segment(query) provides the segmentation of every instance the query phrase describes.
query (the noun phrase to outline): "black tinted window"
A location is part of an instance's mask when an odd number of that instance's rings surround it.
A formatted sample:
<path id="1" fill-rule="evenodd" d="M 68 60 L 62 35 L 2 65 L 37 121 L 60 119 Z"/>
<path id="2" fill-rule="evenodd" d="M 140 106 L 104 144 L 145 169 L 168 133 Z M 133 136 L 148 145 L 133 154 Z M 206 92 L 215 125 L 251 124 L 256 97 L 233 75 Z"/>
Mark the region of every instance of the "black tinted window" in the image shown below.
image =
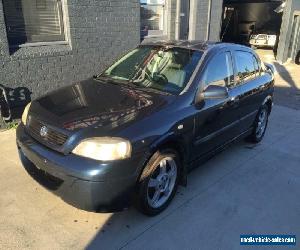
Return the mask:
<path id="1" fill-rule="evenodd" d="M 207 67 L 205 71 L 203 80 L 206 86 L 207 85 L 213 85 L 224 86 L 230 85 L 233 83 L 234 77 L 232 65 L 231 56 L 229 52 L 225 52 L 227 53 L 221 53 L 213 57 L 211 61 L 209 62 Z"/>
<path id="2" fill-rule="evenodd" d="M 235 53 L 235 57 L 237 69 L 237 73 L 238 79 L 239 82 L 243 82 L 255 78 L 256 74 L 258 69 L 257 68 L 258 66 L 254 64 L 254 59 L 256 60 L 253 55 L 252 53 L 240 51 L 236 51 Z M 257 65 L 257 60 L 256 63 Z"/>

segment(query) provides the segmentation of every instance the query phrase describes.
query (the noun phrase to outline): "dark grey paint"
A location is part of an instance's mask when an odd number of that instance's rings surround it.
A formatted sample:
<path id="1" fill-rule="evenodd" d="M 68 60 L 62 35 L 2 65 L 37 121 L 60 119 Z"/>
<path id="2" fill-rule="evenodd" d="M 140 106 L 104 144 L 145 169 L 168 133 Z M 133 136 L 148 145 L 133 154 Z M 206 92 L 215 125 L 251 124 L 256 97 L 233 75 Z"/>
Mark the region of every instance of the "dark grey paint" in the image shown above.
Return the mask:
<path id="1" fill-rule="evenodd" d="M 258 109 L 263 103 L 267 103 L 271 108 L 274 85 L 274 76 L 269 70 L 262 70 L 262 74 L 255 79 L 233 88 L 224 89 L 213 87 L 205 91 L 211 96 L 220 98 L 205 98 L 204 87 L 201 79 L 203 70 L 210 59 L 217 54 L 225 51 L 232 53 L 236 50 L 242 50 L 255 53 L 250 49 L 241 45 L 196 42 L 178 42 L 156 43 L 146 46 L 158 46 L 179 47 L 204 51 L 204 56 L 200 62 L 196 73 L 189 84 L 189 88 L 177 96 L 108 82 L 102 82 L 92 79 L 58 90 L 34 101 L 28 115 L 40 120 L 48 126 L 68 135 L 70 139 L 61 147 L 53 147 L 42 140 L 32 137 L 22 123 L 17 130 L 17 142 L 21 158 L 26 166 L 30 162 L 46 174 L 46 179 L 50 176 L 61 181 L 54 192 L 72 205 L 89 210 L 98 210 L 106 207 L 127 206 L 142 170 L 150 156 L 161 147 L 173 147 L 180 152 L 184 170 L 182 180 L 185 180 L 185 173 L 205 158 L 213 154 L 233 140 L 247 134 L 251 129 Z M 128 139 L 132 144 L 132 158 L 121 161 L 105 162 L 91 160 L 71 154 L 74 147 L 83 139 L 96 136 L 110 136 Z M 202 94 L 202 100 L 195 98 Z"/>

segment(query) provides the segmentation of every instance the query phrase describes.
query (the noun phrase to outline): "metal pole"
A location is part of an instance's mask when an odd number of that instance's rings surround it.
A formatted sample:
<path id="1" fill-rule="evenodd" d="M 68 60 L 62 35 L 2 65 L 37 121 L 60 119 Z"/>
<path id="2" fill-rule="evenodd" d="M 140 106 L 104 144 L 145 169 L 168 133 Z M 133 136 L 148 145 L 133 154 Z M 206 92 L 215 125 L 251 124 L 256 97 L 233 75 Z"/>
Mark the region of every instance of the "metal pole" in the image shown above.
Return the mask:
<path id="1" fill-rule="evenodd" d="M 208 41 L 210 37 L 210 29 L 211 17 L 212 1 L 213 0 L 208 0 L 208 12 L 207 27 L 206 40 Z"/>
<path id="2" fill-rule="evenodd" d="M 175 29 L 175 39 L 178 40 L 180 39 L 180 28 L 181 16 L 180 18 L 181 10 L 181 0 L 177 0 L 176 3 L 176 14 Z"/>

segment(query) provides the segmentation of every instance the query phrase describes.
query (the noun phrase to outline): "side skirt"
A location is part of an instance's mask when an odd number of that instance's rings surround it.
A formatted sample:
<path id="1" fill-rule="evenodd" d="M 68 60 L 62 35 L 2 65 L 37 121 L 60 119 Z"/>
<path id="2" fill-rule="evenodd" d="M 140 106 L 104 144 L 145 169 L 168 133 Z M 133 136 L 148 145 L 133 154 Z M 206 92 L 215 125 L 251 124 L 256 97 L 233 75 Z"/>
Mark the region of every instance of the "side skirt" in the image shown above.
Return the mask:
<path id="1" fill-rule="evenodd" d="M 232 145 L 232 144 L 237 142 L 243 139 L 248 136 L 252 133 L 253 127 L 250 127 L 249 129 L 237 136 L 232 139 L 224 144 L 211 151 L 207 153 L 195 160 L 189 163 L 187 167 L 187 172 L 189 172 L 198 167 L 203 163 L 212 158 L 219 153 L 223 151 Z"/>

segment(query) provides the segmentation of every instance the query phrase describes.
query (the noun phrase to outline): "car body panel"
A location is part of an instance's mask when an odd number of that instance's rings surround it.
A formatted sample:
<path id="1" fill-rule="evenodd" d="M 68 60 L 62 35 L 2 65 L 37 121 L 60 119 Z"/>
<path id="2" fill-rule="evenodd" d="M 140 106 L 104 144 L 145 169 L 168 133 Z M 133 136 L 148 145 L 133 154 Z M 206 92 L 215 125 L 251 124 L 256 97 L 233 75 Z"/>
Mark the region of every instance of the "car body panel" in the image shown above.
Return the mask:
<path id="1" fill-rule="evenodd" d="M 51 93 L 32 102 L 31 107 L 31 117 L 40 121 L 48 127 L 58 130 L 69 137 L 68 141 L 61 147 L 54 147 L 41 139 L 40 142 L 53 149 L 67 154 L 76 146 L 78 142 L 84 138 L 93 137 L 94 133 L 98 136 L 115 136 L 127 126 L 138 121 L 148 116 L 156 110 L 161 109 L 172 102 L 176 98 L 167 94 L 160 94 L 152 92 L 147 92 L 134 88 L 128 88 L 110 83 L 103 82 L 93 79 L 89 80 L 69 86 Z"/>
<path id="2" fill-rule="evenodd" d="M 262 73 L 254 79 L 232 88 L 227 87 L 228 97 L 220 99 L 205 99 L 197 103 L 197 94 L 203 92 L 202 74 L 209 60 L 219 53 L 228 52 L 233 55 L 236 50 L 249 52 L 257 56 L 251 49 L 238 45 L 218 43 L 192 42 L 156 42 L 145 46 L 171 46 L 202 51 L 204 52 L 189 83 L 179 95 L 175 95 L 138 87 L 128 84 L 112 82 L 100 78 L 83 81 L 50 93 L 32 102 L 28 117 L 29 123 L 26 127 L 22 124 L 17 128 L 17 143 L 21 156 L 31 162 L 44 172 L 62 180 L 67 191 L 63 191 L 56 193 L 68 202 L 84 209 L 97 208 L 113 203 L 117 200 L 129 200 L 128 195 L 135 187 L 146 163 L 155 152 L 165 146 L 172 147 L 179 151 L 183 167 L 183 175 L 198 162 L 222 148 L 230 142 L 251 131 L 259 107 L 267 101 L 272 103 L 274 87 L 274 80 L 273 73 L 265 68 L 261 67 Z M 132 156 L 128 159 L 108 162 L 98 161 L 75 155 L 71 152 L 81 141 L 87 138 L 101 136 L 123 138 L 130 141 L 132 148 Z M 38 135 L 33 135 L 30 131 L 30 119 L 40 120 L 41 124 L 67 136 L 66 142 L 59 146 L 49 145 L 48 141 Z M 74 197 L 71 190 L 72 182 L 81 183 L 77 188 L 85 190 L 89 195 L 89 199 L 81 201 Z M 235 81 L 238 81 L 234 58 L 232 56 Z M 101 188 L 103 199 L 97 196 L 96 188 Z M 102 192 L 112 189 L 112 194 Z M 98 183 L 90 186 L 87 182 Z"/>

